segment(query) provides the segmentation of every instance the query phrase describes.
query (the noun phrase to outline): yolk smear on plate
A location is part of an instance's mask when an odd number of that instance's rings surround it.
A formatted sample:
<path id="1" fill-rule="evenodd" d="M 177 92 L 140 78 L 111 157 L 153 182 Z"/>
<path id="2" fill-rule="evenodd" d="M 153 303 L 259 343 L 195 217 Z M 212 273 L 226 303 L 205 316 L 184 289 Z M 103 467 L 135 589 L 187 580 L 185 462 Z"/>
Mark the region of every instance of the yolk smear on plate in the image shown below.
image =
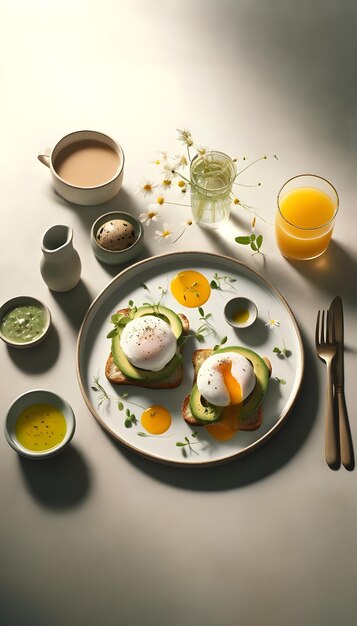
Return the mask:
<path id="1" fill-rule="evenodd" d="M 209 425 L 205 427 L 207 431 L 213 438 L 221 441 L 225 441 L 233 438 L 236 434 L 239 429 L 239 423 L 240 405 L 232 405 L 225 408 L 223 412 L 219 422 Z"/>
<path id="2" fill-rule="evenodd" d="M 171 291 L 176 300 L 182 305 L 191 308 L 202 306 L 207 301 L 210 296 L 211 290 L 210 285 L 206 277 L 199 272 L 192 270 L 184 270 L 176 275 L 171 282 Z"/>
<path id="3" fill-rule="evenodd" d="M 20 444 L 31 451 L 42 451 L 52 449 L 62 442 L 66 433 L 66 420 L 62 413 L 56 408 L 49 404 L 37 404 L 24 409 L 16 421 L 15 434 Z"/>
<path id="4" fill-rule="evenodd" d="M 159 405 L 153 405 L 144 411 L 141 416 L 141 423 L 145 430 L 151 434 L 158 435 L 163 433 L 167 431 L 171 425 L 172 419 L 171 415 L 168 410 L 164 407 Z"/>
<path id="5" fill-rule="evenodd" d="M 205 428 L 213 438 L 222 441 L 226 441 L 233 438 L 237 434 L 239 427 L 240 405 L 225 407 L 219 422 L 206 426 Z M 262 407 L 259 407 L 254 414 L 258 425 L 260 424 L 263 418 L 263 412 Z"/>

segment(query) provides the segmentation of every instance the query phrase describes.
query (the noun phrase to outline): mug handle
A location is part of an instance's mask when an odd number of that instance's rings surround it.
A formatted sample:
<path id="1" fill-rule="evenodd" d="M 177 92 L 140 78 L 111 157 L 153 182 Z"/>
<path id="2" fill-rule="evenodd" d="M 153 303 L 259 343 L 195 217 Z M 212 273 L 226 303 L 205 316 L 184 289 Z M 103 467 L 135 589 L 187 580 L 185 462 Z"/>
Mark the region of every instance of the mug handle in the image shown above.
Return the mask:
<path id="1" fill-rule="evenodd" d="M 46 148 L 39 154 L 38 155 L 38 160 L 42 163 L 48 167 L 50 167 L 50 158 L 51 148 Z"/>

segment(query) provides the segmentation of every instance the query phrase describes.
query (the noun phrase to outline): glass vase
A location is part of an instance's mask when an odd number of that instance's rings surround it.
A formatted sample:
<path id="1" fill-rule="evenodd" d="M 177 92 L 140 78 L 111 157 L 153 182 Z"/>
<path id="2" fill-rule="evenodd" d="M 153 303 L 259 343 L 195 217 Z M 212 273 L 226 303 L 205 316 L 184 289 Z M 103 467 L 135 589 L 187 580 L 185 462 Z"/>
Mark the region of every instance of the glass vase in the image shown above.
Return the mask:
<path id="1" fill-rule="evenodd" d="M 232 200 L 231 195 L 232 187 L 237 173 L 235 162 L 227 155 L 221 152 L 215 151 L 210 151 L 203 155 L 199 154 L 195 156 L 191 163 L 190 170 L 191 192 L 191 205 L 193 218 L 196 223 L 205 228 L 217 229 L 229 220 Z"/>

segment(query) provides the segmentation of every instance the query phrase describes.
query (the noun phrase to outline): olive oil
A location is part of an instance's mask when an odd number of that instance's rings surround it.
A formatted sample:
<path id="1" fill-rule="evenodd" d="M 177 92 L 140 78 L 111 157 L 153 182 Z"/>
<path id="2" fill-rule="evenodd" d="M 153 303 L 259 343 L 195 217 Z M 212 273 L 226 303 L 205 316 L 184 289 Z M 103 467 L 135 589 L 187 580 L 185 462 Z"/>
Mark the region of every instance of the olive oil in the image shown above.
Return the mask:
<path id="1" fill-rule="evenodd" d="M 60 444 L 64 439 L 66 432 L 66 420 L 62 413 L 56 408 L 49 404 L 36 404 L 25 409 L 19 416 L 15 427 L 16 436 L 20 444 L 31 451 L 39 452 L 53 448 Z"/>
<path id="2" fill-rule="evenodd" d="M 235 323 L 241 324 L 245 323 L 249 318 L 249 313 L 248 309 L 240 308 L 233 312 L 232 319 Z"/>

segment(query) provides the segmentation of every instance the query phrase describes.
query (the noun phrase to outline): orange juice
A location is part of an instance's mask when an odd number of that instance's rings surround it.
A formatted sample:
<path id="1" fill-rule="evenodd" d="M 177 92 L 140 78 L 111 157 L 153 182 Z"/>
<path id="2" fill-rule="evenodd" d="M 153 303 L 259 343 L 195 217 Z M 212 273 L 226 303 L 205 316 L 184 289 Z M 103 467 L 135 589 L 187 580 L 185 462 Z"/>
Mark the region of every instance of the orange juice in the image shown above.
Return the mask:
<path id="1" fill-rule="evenodd" d="M 327 181 L 311 176 L 301 176 L 294 179 L 294 185 L 291 180 L 284 186 L 279 195 L 278 202 L 279 208 L 276 219 L 276 235 L 278 246 L 282 254 L 288 258 L 304 260 L 317 257 L 327 250 L 332 234 L 334 221 L 338 206 L 338 199 L 337 194 L 332 186 L 333 193 L 326 192 Z M 323 183 L 319 186 L 324 188 L 305 186 L 296 186 L 296 181 L 303 183 L 303 181 L 312 182 L 306 179 L 315 179 Z"/>

